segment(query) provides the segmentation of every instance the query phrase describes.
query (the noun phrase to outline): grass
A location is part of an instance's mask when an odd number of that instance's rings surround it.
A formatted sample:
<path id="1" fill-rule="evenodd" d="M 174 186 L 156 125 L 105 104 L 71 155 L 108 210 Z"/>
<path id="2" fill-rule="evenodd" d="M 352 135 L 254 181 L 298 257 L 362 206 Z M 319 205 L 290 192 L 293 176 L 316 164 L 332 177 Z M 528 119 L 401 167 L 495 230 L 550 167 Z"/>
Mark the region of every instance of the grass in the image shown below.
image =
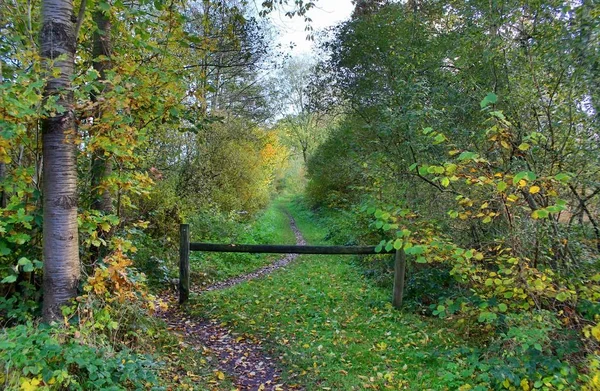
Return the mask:
<path id="1" fill-rule="evenodd" d="M 376 286 L 364 276 L 361 268 L 345 256 L 329 256 L 313 255 L 300 257 L 294 264 L 263 279 L 251 281 L 226 290 L 211 292 L 192 299 L 190 310 L 196 315 L 220 319 L 236 330 L 260 339 L 280 357 L 287 370 L 288 382 L 302 384 L 307 390 L 410 389 L 414 390 L 445 389 L 444 378 L 450 363 L 444 354 L 461 343 L 444 326 L 441 320 L 422 318 L 418 315 L 396 311 L 390 305 L 390 291 Z M 320 243 L 328 230 L 314 223 L 316 218 L 298 204 L 286 199 L 291 212 L 308 242 L 315 244 Z"/>
<path id="2" fill-rule="evenodd" d="M 191 252 L 190 257 L 191 278 L 194 285 L 204 286 L 245 274 L 267 265 L 277 258 L 277 255 L 267 254 L 221 253 L 209 253 Z M 234 237 L 236 242 L 247 244 L 295 244 L 295 237 L 289 225 L 289 218 L 282 208 L 282 200 L 276 200 L 255 220 L 247 224 L 240 224 L 239 229 L 241 233 Z"/>

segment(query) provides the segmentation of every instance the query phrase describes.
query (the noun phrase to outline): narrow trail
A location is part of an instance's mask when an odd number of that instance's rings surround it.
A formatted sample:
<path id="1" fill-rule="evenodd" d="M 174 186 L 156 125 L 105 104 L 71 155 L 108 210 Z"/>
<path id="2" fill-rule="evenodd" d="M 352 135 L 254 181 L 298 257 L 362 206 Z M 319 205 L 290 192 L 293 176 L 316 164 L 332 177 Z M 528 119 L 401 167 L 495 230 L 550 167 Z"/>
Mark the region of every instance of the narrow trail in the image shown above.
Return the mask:
<path id="1" fill-rule="evenodd" d="M 214 366 L 231 378 L 238 390 L 260 391 L 297 390 L 303 389 L 299 385 L 283 383 L 281 378 L 282 370 L 279 365 L 280 357 L 273 357 L 266 352 L 259 339 L 249 339 L 238 333 L 233 332 L 216 320 L 201 319 L 190 316 L 175 305 L 158 315 L 168 324 L 170 330 L 179 335 L 184 345 L 197 350 L 208 350 L 217 361 Z M 297 258 L 299 254 L 287 254 L 271 264 L 247 274 L 224 281 L 192 292 L 199 295 L 204 292 L 228 288 L 243 282 L 263 277 L 289 264 Z M 293 218 L 289 214 L 290 224 L 296 238 L 296 244 L 302 245 L 306 243 Z"/>

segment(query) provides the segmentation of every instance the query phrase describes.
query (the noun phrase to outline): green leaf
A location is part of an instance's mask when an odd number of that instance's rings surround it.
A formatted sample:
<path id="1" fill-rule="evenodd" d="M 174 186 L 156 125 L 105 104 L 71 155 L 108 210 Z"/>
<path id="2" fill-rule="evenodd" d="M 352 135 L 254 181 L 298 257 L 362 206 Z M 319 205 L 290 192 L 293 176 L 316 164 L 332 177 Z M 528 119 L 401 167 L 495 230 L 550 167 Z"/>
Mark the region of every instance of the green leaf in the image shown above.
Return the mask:
<path id="1" fill-rule="evenodd" d="M 562 302 L 566 301 L 569 297 L 569 296 L 566 292 L 562 291 L 564 292 L 559 292 L 556 296 L 556 298 L 557 300 Z"/>
<path id="2" fill-rule="evenodd" d="M 502 111 L 493 111 L 489 113 L 492 116 L 498 118 L 502 120 L 505 120 L 506 118 L 503 113 Z"/>
<path id="3" fill-rule="evenodd" d="M 17 277 L 16 275 L 10 275 L 4 278 L 4 279 L 0 281 L 0 283 L 14 283 L 16 281 Z"/>
<path id="4" fill-rule="evenodd" d="M 507 188 L 507 183 L 503 181 L 502 181 L 497 184 L 497 191 L 500 192 L 504 192 Z"/>
<path id="5" fill-rule="evenodd" d="M 533 211 L 533 212 L 531 216 L 534 219 L 543 219 L 548 217 L 549 216 L 549 212 L 545 209 L 540 209 Z"/>
<path id="6" fill-rule="evenodd" d="M 526 179 L 529 181 L 533 181 L 537 178 L 536 174 L 530 171 L 522 171 L 518 173 L 513 177 L 513 183 L 517 184 L 520 180 L 524 179 Z"/>
<path id="7" fill-rule="evenodd" d="M 506 304 L 504 303 L 500 303 L 498 306 L 499 311 L 502 312 L 506 312 L 508 308 Z"/>
<path id="8" fill-rule="evenodd" d="M 452 163 L 447 163 L 443 166 L 445 166 L 445 170 L 448 175 L 451 175 L 455 173 L 458 166 L 456 164 Z"/>
<path id="9" fill-rule="evenodd" d="M 393 245 L 394 249 L 398 250 L 401 249 L 403 244 L 403 240 L 399 238 L 398 238 L 394 241 Z"/>
<path id="10" fill-rule="evenodd" d="M 565 173 L 560 173 L 556 175 L 555 175 L 554 179 L 563 183 L 567 183 L 571 178 L 571 177 L 569 174 Z"/>
<path id="11" fill-rule="evenodd" d="M 496 318 L 497 320 L 497 316 L 495 313 L 489 312 L 481 312 L 479 316 L 478 321 L 482 323 L 484 322 L 489 323 L 493 322 Z"/>
<path id="12" fill-rule="evenodd" d="M 0 241 L 0 255 L 4 256 L 9 254 L 11 253 L 11 249 L 7 247 L 5 242 L 4 241 Z"/>
<path id="13" fill-rule="evenodd" d="M 448 187 L 450 183 L 449 179 L 447 177 L 443 177 L 440 182 L 443 187 Z"/>
<path id="14" fill-rule="evenodd" d="M 385 249 L 388 252 L 390 252 L 394 247 L 391 241 L 387 243 Z"/>
<path id="15" fill-rule="evenodd" d="M 495 104 L 497 101 L 497 95 L 491 92 L 486 95 L 486 97 L 480 102 L 480 106 L 482 109 L 486 107 L 490 104 Z"/>
<path id="16" fill-rule="evenodd" d="M 460 154 L 457 159 L 461 161 L 466 160 L 472 160 L 477 158 L 478 156 L 478 154 L 474 152 L 465 151 Z"/>
<path id="17" fill-rule="evenodd" d="M 424 253 L 425 251 L 425 247 L 421 245 L 416 245 L 404 251 L 407 252 L 405 253 L 412 255 L 419 255 Z"/>
<path id="18" fill-rule="evenodd" d="M 98 3 L 99 10 L 100 9 L 103 13 L 107 13 L 109 12 L 111 7 L 109 3 L 107 2 L 102 1 Z"/>

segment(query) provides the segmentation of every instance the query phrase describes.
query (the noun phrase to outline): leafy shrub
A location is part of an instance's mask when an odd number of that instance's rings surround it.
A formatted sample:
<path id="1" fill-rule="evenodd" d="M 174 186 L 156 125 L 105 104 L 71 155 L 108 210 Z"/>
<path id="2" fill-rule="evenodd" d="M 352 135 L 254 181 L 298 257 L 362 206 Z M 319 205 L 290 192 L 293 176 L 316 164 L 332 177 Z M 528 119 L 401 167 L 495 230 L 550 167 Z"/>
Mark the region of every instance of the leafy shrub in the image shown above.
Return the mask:
<path id="1" fill-rule="evenodd" d="M 441 267 L 427 267 L 419 270 L 415 270 L 409 273 L 407 278 L 404 299 L 408 306 L 413 310 L 418 312 L 431 314 L 431 307 L 435 303 L 443 302 L 446 298 L 456 300 L 457 297 L 465 295 L 465 290 L 461 289 L 459 285 L 450 273 L 449 268 Z"/>
<path id="2" fill-rule="evenodd" d="M 2 330 L 0 340 L 0 364 L 2 368 L 0 375 L 0 382 L 6 390 L 62 389 L 77 390 L 87 390 L 160 389 L 152 386 L 158 382 L 154 371 L 156 364 L 148 357 L 136 354 L 126 349 L 118 352 L 106 346 L 93 346 L 86 344 L 78 333 L 71 333 L 63 329 L 35 326 L 31 323 Z"/>
<path id="3" fill-rule="evenodd" d="M 502 318 L 503 331 L 497 333 L 489 340 L 486 349 L 478 348 L 464 348 L 446 353 L 453 357 L 453 363 L 446 366 L 442 371 L 442 377 L 450 385 L 464 390 L 513 389 L 514 388 L 526 390 L 539 389 L 554 389 L 571 390 L 580 389 L 578 369 L 568 361 L 569 356 L 580 351 L 577 332 L 562 332 L 559 320 L 549 311 L 538 311 L 531 314 L 509 314 Z"/>

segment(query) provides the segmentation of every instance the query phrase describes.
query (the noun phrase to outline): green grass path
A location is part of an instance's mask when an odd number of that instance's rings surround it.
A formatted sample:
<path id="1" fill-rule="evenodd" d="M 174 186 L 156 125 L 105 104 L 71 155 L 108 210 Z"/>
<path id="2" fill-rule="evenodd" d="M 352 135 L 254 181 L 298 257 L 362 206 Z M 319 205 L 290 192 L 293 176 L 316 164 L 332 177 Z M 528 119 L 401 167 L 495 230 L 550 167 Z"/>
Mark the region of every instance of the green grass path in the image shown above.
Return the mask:
<path id="1" fill-rule="evenodd" d="M 300 257 L 291 265 L 265 278 L 244 283 L 229 289 L 207 293 L 193 299 L 190 305 L 191 312 L 199 316 L 216 318 L 228 324 L 232 329 L 255 337 L 280 356 L 291 383 L 300 383 L 308 390 L 408 389 L 412 390 L 445 389 L 442 370 L 449 364 L 443 354 L 445 350 L 455 347 L 460 341 L 449 332 L 440 321 L 394 310 L 390 304 L 391 292 L 374 286 L 363 274 L 359 267 L 346 256 L 309 255 Z M 316 224 L 313 216 L 288 200 L 282 200 L 295 219 L 298 226 L 309 243 L 321 245 L 326 230 Z"/>

